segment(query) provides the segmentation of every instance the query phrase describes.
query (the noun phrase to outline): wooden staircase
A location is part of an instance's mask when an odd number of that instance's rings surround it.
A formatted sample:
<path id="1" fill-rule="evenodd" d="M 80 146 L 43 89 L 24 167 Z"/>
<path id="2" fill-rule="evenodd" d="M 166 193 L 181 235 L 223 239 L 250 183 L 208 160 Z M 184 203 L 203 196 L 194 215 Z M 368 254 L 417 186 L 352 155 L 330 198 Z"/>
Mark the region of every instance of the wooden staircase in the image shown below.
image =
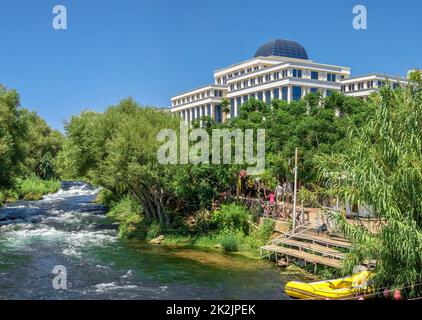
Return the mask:
<path id="1" fill-rule="evenodd" d="M 338 237 L 331 237 L 327 235 L 318 234 L 316 229 L 311 228 L 309 225 L 302 225 L 294 232 L 290 231 L 272 240 L 265 246 L 261 247 L 261 255 L 267 254 L 269 259 L 274 256 L 277 263 L 282 259 L 284 264 L 289 264 L 293 260 L 302 260 L 305 264 L 309 263 L 314 265 L 314 271 L 315 273 L 318 265 L 322 265 L 338 269 L 342 267 L 342 260 L 345 259 L 346 254 L 338 249 L 340 248 L 350 250 L 352 244 L 344 238 Z"/>

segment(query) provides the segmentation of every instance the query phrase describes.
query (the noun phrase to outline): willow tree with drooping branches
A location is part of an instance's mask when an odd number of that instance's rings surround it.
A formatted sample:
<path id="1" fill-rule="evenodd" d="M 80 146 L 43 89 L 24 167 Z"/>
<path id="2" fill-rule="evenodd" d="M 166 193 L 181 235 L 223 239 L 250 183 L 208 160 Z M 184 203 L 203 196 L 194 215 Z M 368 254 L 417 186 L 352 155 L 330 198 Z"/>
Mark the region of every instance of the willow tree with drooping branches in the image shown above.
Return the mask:
<path id="1" fill-rule="evenodd" d="M 370 98 L 369 103 L 376 107 L 374 113 L 363 126 L 352 128 L 348 134 L 348 149 L 340 154 L 318 156 L 315 161 L 322 181 L 339 192 L 343 202 L 366 205 L 382 223 L 381 229 L 375 232 L 364 225 L 354 226 L 350 224 L 339 214 L 334 216 L 345 233 L 354 243 L 354 247 L 345 264 L 345 272 L 350 272 L 352 267 L 362 263 L 366 260 L 377 260 L 374 281 L 379 289 L 387 288 L 391 289 L 404 288 L 403 293 L 408 297 L 422 295 L 422 269 L 422 101 L 421 84 L 415 84 L 394 89 L 388 86 Z"/>

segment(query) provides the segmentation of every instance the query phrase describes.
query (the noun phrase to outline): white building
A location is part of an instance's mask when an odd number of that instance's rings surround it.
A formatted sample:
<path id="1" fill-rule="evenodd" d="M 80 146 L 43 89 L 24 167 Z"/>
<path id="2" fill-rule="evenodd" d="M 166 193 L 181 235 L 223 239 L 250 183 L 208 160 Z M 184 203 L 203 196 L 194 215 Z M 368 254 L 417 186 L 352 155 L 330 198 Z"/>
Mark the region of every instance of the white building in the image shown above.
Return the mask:
<path id="1" fill-rule="evenodd" d="M 377 91 L 384 86 L 389 85 L 395 88 L 399 86 L 404 86 L 408 84 L 408 80 L 400 77 L 396 77 L 380 74 L 371 74 L 367 75 L 359 76 L 343 80 L 342 83 L 341 92 L 347 95 L 357 97 L 367 98 L 371 94 Z"/>
<path id="2" fill-rule="evenodd" d="M 269 104 L 274 98 L 289 102 L 299 100 L 311 92 L 320 92 L 323 97 L 330 95 L 333 91 L 344 91 L 345 94 L 364 97 L 366 93 L 369 94 L 378 87 L 378 81 L 385 81 L 386 77 L 380 80 L 381 75 L 372 75 L 364 77 L 350 78 L 350 68 L 341 66 L 317 63 L 309 59 L 306 50 L 296 42 L 284 40 L 274 40 L 260 47 L 252 59 L 214 71 L 214 84 L 209 85 L 179 94 L 171 98 L 172 104 L 171 111 L 179 114 L 182 119 L 189 122 L 204 116 L 211 116 L 217 123 L 224 120 L 221 104 L 222 98 L 227 98 L 230 102 L 230 113 L 227 117 L 236 117 L 240 112 L 240 106 L 251 98 L 263 101 Z M 350 89 L 360 87 L 361 81 L 372 87 L 366 89 L 348 90 L 350 84 Z"/>

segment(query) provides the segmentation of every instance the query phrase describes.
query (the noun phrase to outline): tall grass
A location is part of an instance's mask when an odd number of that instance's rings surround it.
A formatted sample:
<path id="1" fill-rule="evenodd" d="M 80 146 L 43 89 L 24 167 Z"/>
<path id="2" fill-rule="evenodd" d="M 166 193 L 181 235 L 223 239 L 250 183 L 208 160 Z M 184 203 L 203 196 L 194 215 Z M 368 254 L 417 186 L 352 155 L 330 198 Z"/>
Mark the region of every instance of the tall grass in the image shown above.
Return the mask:
<path id="1" fill-rule="evenodd" d="M 26 200 L 41 200 L 43 195 L 56 192 L 60 189 L 60 181 L 55 179 L 49 180 L 43 180 L 35 176 L 31 176 L 23 179 L 17 179 L 16 184 L 16 190 L 18 194 L 19 198 Z"/>

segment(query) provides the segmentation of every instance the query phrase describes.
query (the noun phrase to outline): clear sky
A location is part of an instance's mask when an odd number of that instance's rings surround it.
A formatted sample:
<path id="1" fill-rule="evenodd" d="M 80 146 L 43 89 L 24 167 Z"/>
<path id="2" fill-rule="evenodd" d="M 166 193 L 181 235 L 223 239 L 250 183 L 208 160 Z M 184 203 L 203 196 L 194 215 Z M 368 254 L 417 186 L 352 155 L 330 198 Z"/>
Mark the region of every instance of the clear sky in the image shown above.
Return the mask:
<path id="1" fill-rule="evenodd" d="M 238 0 L 156 0 L 152 1 L 136 0 L 2 0 L 0 8 L 0 83 L 19 91 L 24 107 L 35 110 L 55 128 L 62 129 L 63 120 L 85 109 L 102 110 L 128 96 L 132 96 L 143 105 L 169 106 L 171 95 L 212 82 L 214 70 L 251 58 L 260 45 L 276 38 L 298 41 L 306 48 L 311 59 L 323 63 L 351 66 L 353 75 L 375 72 L 404 76 L 410 68 L 422 68 L 422 0 L 288 0 L 262 0 L 258 1 Z M 353 6 L 364 4 L 368 11 L 368 30 L 358 31 L 352 28 Z M 59 4 L 66 5 L 68 12 L 68 30 L 54 30 L 52 26 L 53 15 L 52 8 Z"/>

